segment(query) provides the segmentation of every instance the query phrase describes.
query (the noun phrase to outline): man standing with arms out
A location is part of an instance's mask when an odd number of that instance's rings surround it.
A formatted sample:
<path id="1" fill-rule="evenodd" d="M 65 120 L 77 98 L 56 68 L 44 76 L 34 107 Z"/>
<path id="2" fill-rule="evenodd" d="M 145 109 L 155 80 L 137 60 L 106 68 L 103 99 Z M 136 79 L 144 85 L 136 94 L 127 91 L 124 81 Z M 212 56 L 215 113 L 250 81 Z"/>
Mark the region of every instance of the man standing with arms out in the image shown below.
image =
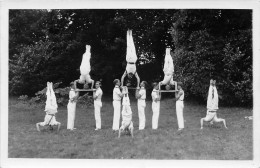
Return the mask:
<path id="1" fill-rule="evenodd" d="M 154 88 L 151 95 L 152 95 L 152 101 L 153 99 L 152 106 L 153 115 L 152 118 L 152 129 L 156 129 L 158 128 L 158 124 L 160 109 L 160 101 L 161 97 L 159 93 L 159 87 L 158 83 L 153 83 L 153 88 Z"/>
<path id="2" fill-rule="evenodd" d="M 118 131 L 119 129 L 120 117 L 121 103 L 121 99 L 123 96 L 123 95 L 120 90 L 119 85 L 120 87 L 120 81 L 119 79 L 115 79 L 113 82 L 115 86 L 113 92 L 113 104 L 114 110 L 113 125 L 112 127 L 113 131 Z"/>
<path id="3" fill-rule="evenodd" d="M 96 124 L 96 129 L 94 130 L 98 130 L 101 129 L 101 116 L 100 111 L 102 106 L 102 102 L 101 100 L 103 93 L 101 87 L 100 89 L 101 83 L 102 82 L 97 81 L 95 85 L 96 89 L 93 93 L 94 105 L 95 116 Z"/>
<path id="4" fill-rule="evenodd" d="M 179 129 L 177 130 L 179 131 L 183 129 L 184 127 L 183 111 L 184 105 L 184 91 L 182 89 L 182 84 L 183 83 L 179 82 L 177 84 L 178 91 L 176 93 L 175 91 L 176 103 L 176 112 L 178 124 Z"/>
<path id="5" fill-rule="evenodd" d="M 145 113 L 146 101 L 145 103 L 146 95 L 146 91 L 147 83 L 146 81 L 142 81 L 140 85 L 141 89 L 139 90 L 138 88 L 136 91 L 136 97 L 138 100 L 138 108 L 139 124 L 139 130 L 143 130 L 145 127 L 145 121 L 146 121 L 145 117 Z"/>
<path id="6" fill-rule="evenodd" d="M 207 113 L 206 117 L 202 118 L 201 119 L 201 129 L 203 129 L 203 121 L 205 121 L 209 122 L 213 124 L 213 122 L 223 122 L 225 128 L 227 129 L 225 119 L 219 118 L 217 117 L 217 113 L 216 113 L 218 109 L 218 93 L 216 87 L 216 81 L 212 79 L 210 81 L 210 85 L 208 93 L 207 106 Z"/>

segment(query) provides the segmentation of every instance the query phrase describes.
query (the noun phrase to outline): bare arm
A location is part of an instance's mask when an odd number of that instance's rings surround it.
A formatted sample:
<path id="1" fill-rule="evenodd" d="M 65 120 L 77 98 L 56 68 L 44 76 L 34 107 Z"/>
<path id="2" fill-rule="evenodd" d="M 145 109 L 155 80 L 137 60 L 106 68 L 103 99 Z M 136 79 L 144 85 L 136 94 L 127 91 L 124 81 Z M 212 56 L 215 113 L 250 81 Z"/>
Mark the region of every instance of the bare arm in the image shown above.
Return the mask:
<path id="1" fill-rule="evenodd" d="M 123 86 L 125 76 L 127 75 L 127 72 L 125 71 L 121 78 L 121 86 Z"/>
<path id="2" fill-rule="evenodd" d="M 97 94 L 96 96 L 96 91 L 93 91 L 93 99 L 96 100 L 98 96 Z"/>
<path id="3" fill-rule="evenodd" d="M 178 93 L 175 93 L 176 98 L 176 102 L 178 100 L 183 93 L 182 91 L 178 91 Z"/>
<path id="4" fill-rule="evenodd" d="M 94 84 L 94 80 L 92 80 L 91 90 L 92 88 L 93 90 Z"/>
<path id="5" fill-rule="evenodd" d="M 136 71 L 135 76 L 137 80 L 137 88 L 139 88 L 140 84 L 140 79 Z"/>
<path id="6" fill-rule="evenodd" d="M 71 98 L 72 103 L 73 102 L 76 101 L 79 96 L 79 92 L 76 92 L 75 90 L 75 96 Z"/>
<path id="7" fill-rule="evenodd" d="M 74 83 L 74 88 L 77 89 L 77 84 L 78 80 L 75 80 Z"/>
<path id="8" fill-rule="evenodd" d="M 158 101 L 162 100 L 161 99 L 161 93 L 159 91 L 157 95 L 158 97 L 155 99 Z"/>
<path id="9" fill-rule="evenodd" d="M 141 96 L 139 93 L 140 90 L 138 88 L 136 91 L 136 99 L 139 99 Z"/>

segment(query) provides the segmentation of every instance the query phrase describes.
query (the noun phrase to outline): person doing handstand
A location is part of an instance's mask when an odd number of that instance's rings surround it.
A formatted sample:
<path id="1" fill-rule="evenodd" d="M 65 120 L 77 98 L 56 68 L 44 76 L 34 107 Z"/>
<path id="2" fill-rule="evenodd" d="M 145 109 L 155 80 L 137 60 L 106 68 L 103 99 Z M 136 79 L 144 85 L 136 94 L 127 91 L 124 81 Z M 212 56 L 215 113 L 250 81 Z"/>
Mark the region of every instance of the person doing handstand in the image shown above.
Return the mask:
<path id="1" fill-rule="evenodd" d="M 90 51 L 91 47 L 90 45 L 86 45 L 86 50 L 82 57 L 82 61 L 80 66 L 80 70 L 81 76 L 80 74 L 80 79 L 76 80 L 75 80 L 74 84 L 75 82 L 75 87 L 77 90 L 77 83 L 84 84 L 84 89 L 89 89 L 88 84 L 91 84 L 91 89 L 93 89 L 94 85 L 94 80 L 92 80 L 89 73 L 90 73 L 91 69 L 90 63 L 91 53 Z"/>
<path id="2" fill-rule="evenodd" d="M 136 51 L 132 35 L 132 30 L 128 30 L 127 33 L 127 47 L 126 60 L 127 64 L 126 69 L 122 77 L 121 78 L 121 83 L 122 87 L 124 84 L 124 80 L 127 75 L 128 79 L 132 79 L 133 76 L 135 76 L 137 80 L 137 88 L 139 88 L 140 80 L 140 79 L 137 73 L 136 68 L 136 64 L 137 58 Z"/>

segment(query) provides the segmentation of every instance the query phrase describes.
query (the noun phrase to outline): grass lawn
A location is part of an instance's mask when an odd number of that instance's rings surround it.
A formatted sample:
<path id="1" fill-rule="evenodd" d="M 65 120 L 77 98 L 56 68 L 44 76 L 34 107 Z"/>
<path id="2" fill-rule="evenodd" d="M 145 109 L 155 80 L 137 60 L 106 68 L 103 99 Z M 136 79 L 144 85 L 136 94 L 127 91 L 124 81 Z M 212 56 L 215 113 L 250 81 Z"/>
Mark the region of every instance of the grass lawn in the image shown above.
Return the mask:
<path id="1" fill-rule="evenodd" d="M 146 129 L 142 131 L 138 131 L 138 121 L 137 104 L 135 99 L 131 98 L 131 105 L 133 113 L 133 121 L 135 129 L 133 139 L 128 135 L 123 134 L 119 140 L 117 137 L 119 133 L 112 133 L 113 108 L 112 103 L 112 99 L 103 97 L 103 106 L 101 110 L 102 130 L 98 131 L 94 131 L 95 127 L 94 112 L 93 106 L 88 108 L 77 107 L 75 123 L 76 131 L 69 131 L 66 129 L 67 121 L 67 111 L 66 107 L 59 107 L 56 120 L 62 123 L 60 132 L 52 131 L 46 128 L 41 132 L 36 132 L 35 123 L 43 121 L 45 115 L 44 111 L 44 107 L 31 107 L 16 100 L 12 99 L 9 100 L 9 123 L 8 152 L 9 158 L 71 158 L 94 159 L 184 159 L 195 160 L 199 159 L 208 160 L 253 160 L 252 120 L 243 118 L 252 114 L 252 109 L 242 108 L 221 108 L 218 112 L 218 117 L 225 118 L 227 122 L 228 131 L 223 127 L 222 123 L 216 124 L 212 127 L 206 122 L 203 130 L 200 130 L 200 118 L 205 116 L 207 107 L 193 103 L 185 102 L 184 112 L 185 128 L 181 133 L 177 132 L 177 123 L 175 109 L 175 102 L 171 99 L 165 99 L 161 101 L 161 106 L 158 130 L 151 130 L 152 111 L 151 108 L 151 101 L 147 101 L 146 112 Z"/>

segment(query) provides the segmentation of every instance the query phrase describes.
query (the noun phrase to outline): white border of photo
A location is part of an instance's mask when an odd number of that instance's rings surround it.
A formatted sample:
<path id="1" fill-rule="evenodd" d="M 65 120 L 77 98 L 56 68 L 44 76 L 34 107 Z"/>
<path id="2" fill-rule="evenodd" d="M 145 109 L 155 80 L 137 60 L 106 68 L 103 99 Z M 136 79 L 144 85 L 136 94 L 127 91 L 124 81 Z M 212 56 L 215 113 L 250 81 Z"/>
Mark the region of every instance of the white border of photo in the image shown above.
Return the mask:
<path id="1" fill-rule="evenodd" d="M 63 167 L 61 168 L 80 167 L 134 167 L 195 167 L 217 167 L 229 167 L 242 168 L 247 167 L 260 168 L 260 121 L 260 101 L 259 103 L 260 85 L 260 65 L 260 42 L 259 44 L 260 30 L 260 0 L 206 0 L 140 0 L 142 1 L 134 0 L 67 0 L 10 0 L 2 1 L 0 0 L 0 9 L 1 13 L 0 17 L 1 21 L 1 47 L 0 45 L 1 55 L 0 60 L 1 64 L 0 77 L 1 77 L 0 84 L 1 89 L 0 92 L 1 98 L 0 105 L 1 109 L 0 113 L 1 125 L 1 138 L 0 167 L 7 168 L 24 168 L 33 167 L 42 168 Z M 8 86 L 8 35 L 9 25 L 8 14 L 9 9 L 98 9 L 113 9 L 117 8 L 126 9 L 136 8 L 134 9 L 165 9 L 163 8 L 172 9 L 253 9 L 253 92 L 254 96 L 253 103 L 254 114 L 253 121 L 253 160 L 247 160 L 243 161 L 231 160 L 224 161 L 218 160 L 126 160 L 104 159 L 101 160 L 93 159 L 20 159 L 8 158 Z"/>

